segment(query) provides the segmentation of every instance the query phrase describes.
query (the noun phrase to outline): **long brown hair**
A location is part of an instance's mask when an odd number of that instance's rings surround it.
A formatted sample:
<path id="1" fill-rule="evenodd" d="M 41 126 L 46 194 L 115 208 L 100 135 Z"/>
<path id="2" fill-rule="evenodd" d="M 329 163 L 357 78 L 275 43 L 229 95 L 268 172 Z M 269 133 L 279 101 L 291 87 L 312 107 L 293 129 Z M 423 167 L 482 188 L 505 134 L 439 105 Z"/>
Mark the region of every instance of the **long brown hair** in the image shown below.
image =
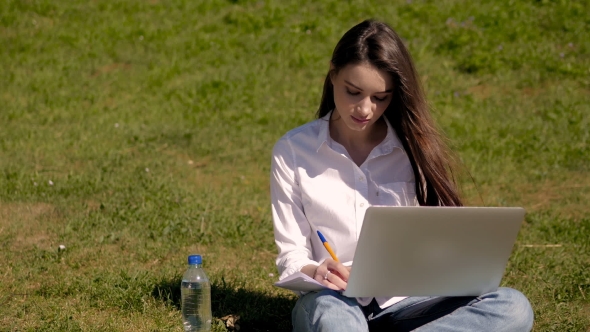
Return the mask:
<path id="1" fill-rule="evenodd" d="M 409 158 L 416 178 L 416 195 L 420 205 L 437 206 L 463 206 L 453 175 L 451 154 L 431 116 L 426 99 L 411 57 L 401 39 L 390 26 L 385 23 L 373 20 L 366 20 L 347 31 L 335 47 L 331 60 L 332 68 L 326 77 L 320 106 L 317 113 L 318 118 L 325 116 L 335 108 L 333 87 L 330 77 L 346 66 L 352 64 L 368 63 L 381 70 L 388 72 L 392 76 L 394 84 L 393 98 L 384 113 L 400 139 Z"/>

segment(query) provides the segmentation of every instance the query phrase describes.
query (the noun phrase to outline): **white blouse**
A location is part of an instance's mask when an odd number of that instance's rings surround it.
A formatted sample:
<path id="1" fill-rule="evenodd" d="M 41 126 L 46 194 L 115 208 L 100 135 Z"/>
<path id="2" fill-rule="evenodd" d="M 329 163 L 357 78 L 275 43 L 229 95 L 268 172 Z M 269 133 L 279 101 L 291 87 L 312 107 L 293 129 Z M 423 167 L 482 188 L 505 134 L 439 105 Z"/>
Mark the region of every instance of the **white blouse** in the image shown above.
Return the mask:
<path id="1" fill-rule="evenodd" d="M 366 209 L 372 205 L 404 206 L 418 205 L 415 193 L 415 178 L 410 162 L 395 132 L 387 120 L 387 133 L 385 139 L 374 148 L 360 167 L 355 164 L 344 147 L 331 139 L 329 132 L 329 121 L 331 113 L 326 116 L 289 131 L 274 145 L 272 157 L 270 186 L 275 240 L 278 249 L 277 266 L 282 279 L 298 271 L 308 264 L 318 265 L 330 256 L 317 235 L 317 229 L 324 235 L 341 262 L 351 262 L 353 258 Z M 376 298 L 379 305 L 384 308 L 403 299 L 404 297 Z M 356 298 L 361 305 L 368 305 L 372 298 Z"/>

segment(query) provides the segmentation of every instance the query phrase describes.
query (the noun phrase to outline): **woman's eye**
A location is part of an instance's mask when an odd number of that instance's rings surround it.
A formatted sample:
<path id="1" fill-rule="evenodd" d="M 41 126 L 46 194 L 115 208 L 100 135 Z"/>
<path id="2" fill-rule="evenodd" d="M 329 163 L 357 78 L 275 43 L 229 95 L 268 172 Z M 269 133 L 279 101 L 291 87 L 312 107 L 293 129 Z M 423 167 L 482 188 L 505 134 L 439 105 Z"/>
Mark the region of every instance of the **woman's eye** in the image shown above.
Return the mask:
<path id="1" fill-rule="evenodd" d="M 386 97 L 380 98 L 376 97 L 374 98 L 378 101 L 384 101 L 388 98 Z"/>
<path id="2" fill-rule="evenodd" d="M 359 94 L 359 92 L 353 92 L 347 89 L 346 88 L 346 92 L 350 95 L 355 96 Z"/>

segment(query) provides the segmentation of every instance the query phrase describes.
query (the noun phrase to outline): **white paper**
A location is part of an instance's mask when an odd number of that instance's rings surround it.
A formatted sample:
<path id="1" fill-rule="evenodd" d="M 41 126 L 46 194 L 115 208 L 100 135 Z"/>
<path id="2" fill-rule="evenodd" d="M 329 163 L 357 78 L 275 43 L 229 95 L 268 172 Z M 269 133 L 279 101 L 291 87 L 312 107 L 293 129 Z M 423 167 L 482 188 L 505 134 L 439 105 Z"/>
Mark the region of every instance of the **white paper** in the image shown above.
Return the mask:
<path id="1" fill-rule="evenodd" d="M 311 291 L 319 291 L 323 289 L 330 289 L 323 285 L 314 279 L 305 274 L 301 272 L 297 272 L 279 281 L 274 284 L 275 286 L 287 289 L 294 291 L 302 291 L 306 292 Z"/>

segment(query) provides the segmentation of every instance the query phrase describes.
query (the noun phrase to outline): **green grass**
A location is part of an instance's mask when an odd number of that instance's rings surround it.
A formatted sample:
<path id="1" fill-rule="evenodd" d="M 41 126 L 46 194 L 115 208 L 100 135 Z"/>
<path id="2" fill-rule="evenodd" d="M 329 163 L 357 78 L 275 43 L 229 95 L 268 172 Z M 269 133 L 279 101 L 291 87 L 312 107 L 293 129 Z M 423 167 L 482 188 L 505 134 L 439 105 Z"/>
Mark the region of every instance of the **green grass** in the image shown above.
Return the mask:
<path id="1" fill-rule="evenodd" d="M 0 3 L 0 247 L 0 331 L 181 331 L 178 288 L 188 253 L 203 253 L 204 265 L 213 282 L 213 311 L 216 331 L 226 330 L 219 318 L 230 314 L 239 315 L 243 331 L 289 331 L 293 295 L 271 285 L 277 279 L 268 186 L 271 145 L 288 130 L 312 119 L 319 102 L 321 87 L 333 46 L 348 28 L 368 17 L 387 20 L 405 40 L 418 65 L 435 116 L 474 181 L 467 175 L 461 180 L 466 199 L 471 205 L 524 206 L 528 213 L 502 283 L 526 293 L 536 313 L 535 331 L 590 331 L 590 211 L 590 18 L 588 1 L 483 1 L 479 3 L 454 0 L 428 1 L 220 1 L 75 1 L 7 0 Z"/>

